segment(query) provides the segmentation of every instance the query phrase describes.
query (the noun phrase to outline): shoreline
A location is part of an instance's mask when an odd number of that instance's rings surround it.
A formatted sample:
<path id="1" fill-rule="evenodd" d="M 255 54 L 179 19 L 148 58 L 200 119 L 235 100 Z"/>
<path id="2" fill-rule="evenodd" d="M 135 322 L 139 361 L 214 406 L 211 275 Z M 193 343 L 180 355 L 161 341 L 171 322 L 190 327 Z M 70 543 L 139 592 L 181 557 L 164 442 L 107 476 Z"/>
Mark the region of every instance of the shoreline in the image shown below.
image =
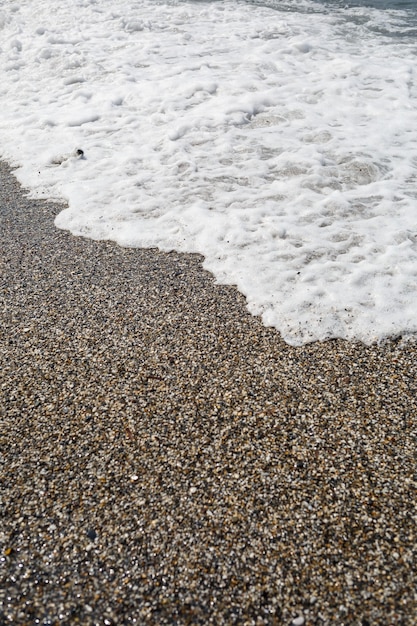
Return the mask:
<path id="1" fill-rule="evenodd" d="M 417 404 L 417 346 L 396 341 L 372 347 L 335 340 L 295 348 L 284 343 L 275 329 L 267 328 L 246 310 L 244 297 L 233 287 L 218 284 L 201 266 L 201 256 L 119 247 L 113 243 L 77 238 L 54 227 L 53 218 L 63 205 L 27 198 L 7 165 L 1 162 L 1 370 L 2 494 L 0 616 L 4 623 L 99 624 L 278 624 L 413 624 L 417 608 L 413 567 L 417 559 L 415 536 L 415 447 Z"/>

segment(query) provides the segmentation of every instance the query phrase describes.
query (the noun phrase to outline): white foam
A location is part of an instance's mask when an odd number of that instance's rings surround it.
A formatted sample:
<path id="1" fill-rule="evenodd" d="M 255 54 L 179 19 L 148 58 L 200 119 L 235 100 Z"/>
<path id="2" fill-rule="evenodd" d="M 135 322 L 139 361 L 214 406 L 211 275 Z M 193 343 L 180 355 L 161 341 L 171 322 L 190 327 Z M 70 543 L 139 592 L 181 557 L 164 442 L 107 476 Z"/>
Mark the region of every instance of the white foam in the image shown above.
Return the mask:
<path id="1" fill-rule="evenodd" d="M 277 11 L 240 2 L 176 2 L 88 0 L 52 4 L 46 0 L 14 1 L 2 6 L 0 14 L 0 91 L 1 95 L 0 142 L 2 156 L 20 167 L 17 177 L 39 197 L 64 198 L 70 205 L 56 219 L 57 226 L 87 237 L 116 240 L 120 245 L 153 247 L 203 253 L 206 267 L 222 282 L 234 284 L 245 294 L 250 311 L 278 329 L 286 341 L 294 345 L 334 337 L 371 342 L 386 337 L 417 332 L 417 227 L 416 44 L 409 39 L 384 36 L 373 28 L 382 22 L 381 11 L 366 9 L 323 11 L 311 2 L 279 3 Z M 398 30 L 402 13 L 383 12 L 385 26 L 390 19 Z M 73 151 L 83 149 L 84 159 Z"/>

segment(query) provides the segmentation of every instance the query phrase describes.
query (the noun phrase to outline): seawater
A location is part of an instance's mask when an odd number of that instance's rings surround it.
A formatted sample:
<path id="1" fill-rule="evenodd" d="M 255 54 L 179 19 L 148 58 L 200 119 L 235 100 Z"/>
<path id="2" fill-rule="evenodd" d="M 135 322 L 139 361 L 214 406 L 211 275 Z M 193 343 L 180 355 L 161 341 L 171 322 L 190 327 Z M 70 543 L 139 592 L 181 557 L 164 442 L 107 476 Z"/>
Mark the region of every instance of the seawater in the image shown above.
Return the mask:
<path id="1" fill-rule="evenodd" d="M 382 10 L 393 9 L 397 10 L 406 9 L 415 13 L 416 9 L 416 5 L 415 0 L 345 0 L 321 0 L 325 4 L 330 5 L 334 4 L 347 7 L 371 7 Z"/>
<path id="2" fill-rule="evenodd" d="M 415 0 L 317 0 L 313 2 L 306 2 L 294 0 L 245 0 L 248 2 L 260 6 L 266 6 L 275 10 L 305 13 L 326 13 L 333 12 L 343 19 L 359 24 L 368 25 L 371 31 L 388 34 L 394 37 L 417 37 L 417 4 Z M 374 22 L 375 11 L 380 12 L 377 26 Z"/>
<path id="3" fill-rule="evenodd" d="M 391 337 L 417 334 L 417 89 L 415 8 L 403 4 L 299 0 L 156 2 L 152 0 L 73 0 L 71 4 L 46 0 L 14 1 L 0 5 L 0 148 L 2 156 L 16 166 L 19 180 L 37 197 L 62 199 L 69 204 L 56 218 L 56 225 L 84 237 L 114 240 L 120 244 L 200 253 L 218 281 L 235 285 L 246 297 L 249 310 L 280 331 L 284 339 L 294 345 L 337 337 L 369 343 Z"/>
<path id="4" fill-rule="evenodd" d="M 412 14 L 417 12 L 416 4 L 415 0 L 317 0 L 315 4 L 330 8 L 346 8 L 355 7 L 374 8 L 380 10 L 408 10 Z M 278 9 L 282 9 L 283 7 L 292 8 L 292 10 L 296 10 L 305 8 L 306 4 L 294 1 L 292 3 L 285 0 L 245 0 L 261 6 L 266 6 Z M 312 4 L 308 9 L 313 10 Z"/>

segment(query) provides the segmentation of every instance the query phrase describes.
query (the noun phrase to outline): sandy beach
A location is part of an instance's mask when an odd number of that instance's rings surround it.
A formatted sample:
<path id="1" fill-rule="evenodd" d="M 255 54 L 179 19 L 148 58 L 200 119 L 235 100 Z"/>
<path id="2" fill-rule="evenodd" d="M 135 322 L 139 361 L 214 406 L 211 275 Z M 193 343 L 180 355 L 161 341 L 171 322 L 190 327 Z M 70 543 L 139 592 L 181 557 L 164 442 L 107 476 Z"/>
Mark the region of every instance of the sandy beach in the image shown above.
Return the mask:
<path id="1" fill-rule="evenodd" d="M 416 484 L 417 346 L 398 340 L 371 347 L 336 340 L 292 348 L 246 311 L 244 297 L 232 286 L 217 285 L 198 256 L 119 247 L 110 242 L 86 240 L 55 228 L 53 219 L 63 206 L 26 197 L 5 163 L 0 165 L 1 396 L 0 623 L 6 625 L 234 625 L 415 625 L 417 618 L 416 573 Z"/>

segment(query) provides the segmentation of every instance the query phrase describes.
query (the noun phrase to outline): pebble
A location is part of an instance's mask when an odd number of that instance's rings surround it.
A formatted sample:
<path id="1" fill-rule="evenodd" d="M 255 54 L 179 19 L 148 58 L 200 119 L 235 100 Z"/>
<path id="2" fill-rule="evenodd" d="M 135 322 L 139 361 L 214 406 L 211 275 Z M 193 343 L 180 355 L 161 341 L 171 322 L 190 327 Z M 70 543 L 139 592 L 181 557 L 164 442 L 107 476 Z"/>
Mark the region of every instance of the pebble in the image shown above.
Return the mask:
<path id="1" fill-rule="evenodd" d="M 417 614 L 414 565 L 417 561 L 415 455 L 417 403 L 417 345 L 399 339 L 370 347 L 336 340 L 293 349 L 281 340 L 279 333 L 248 313 L 243 296 L 232 286 L 218 285 L 202 267 L 201 256 L 121 248 L 109 242 L 89 241 L 55 229 L 52 218 L 63 206 L 29 198 L 22 192 L 6 165 L 0 164 L 1 259 L 0 286 L 0 416 L 1 424 L 0 623 L 4 625 L 179 625 L 384 625 L 413 626 Z"/>

